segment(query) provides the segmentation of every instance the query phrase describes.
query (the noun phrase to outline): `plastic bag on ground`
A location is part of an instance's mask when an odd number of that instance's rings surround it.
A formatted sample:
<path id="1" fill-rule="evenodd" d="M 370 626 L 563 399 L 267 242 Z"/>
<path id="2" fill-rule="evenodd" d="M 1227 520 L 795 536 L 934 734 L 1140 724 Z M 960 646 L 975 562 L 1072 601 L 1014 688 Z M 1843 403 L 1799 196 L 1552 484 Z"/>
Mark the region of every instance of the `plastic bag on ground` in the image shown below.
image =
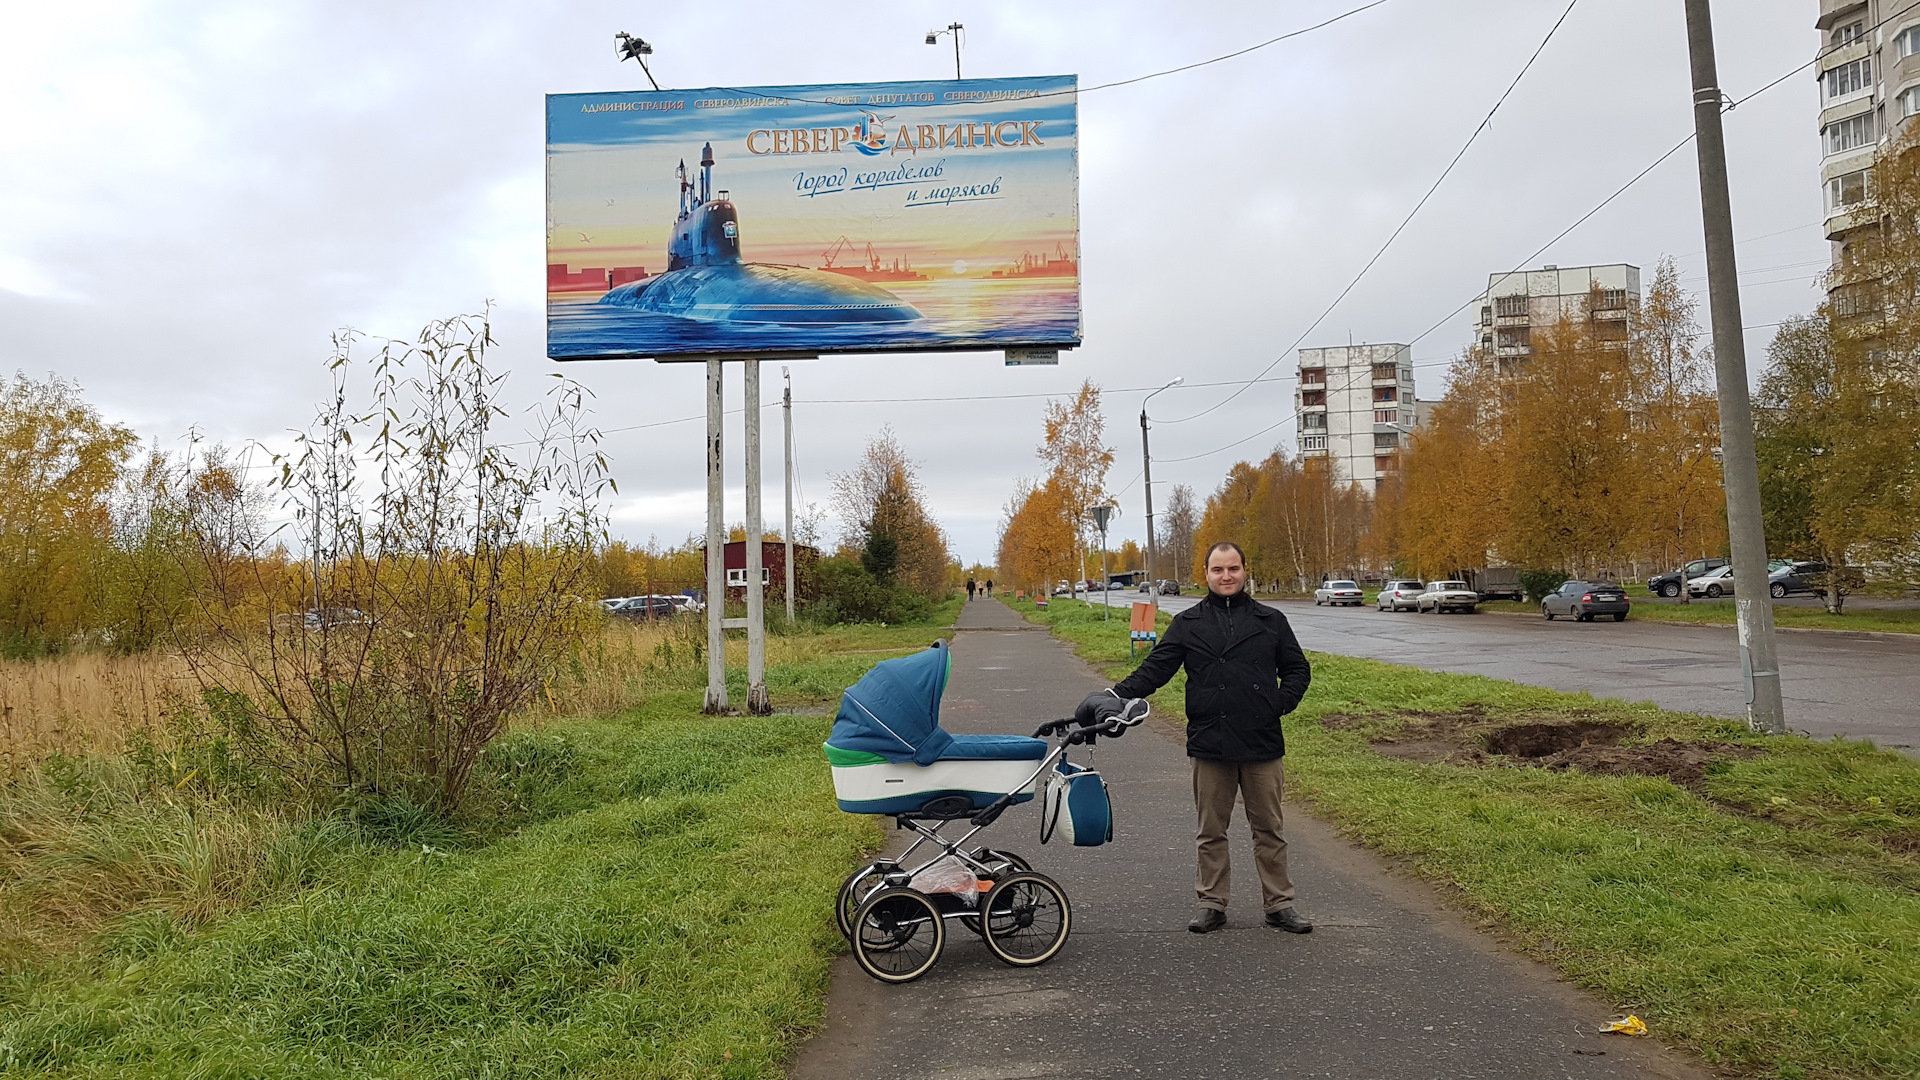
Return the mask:
<path id="1" fill-rule="evenodd" d="M 1644 1036 L 1648 1034 L 1648 1030 L 1644 1022 L 1634 1014 L 1611 1020 L 1601 1028 L 1601 1033 L 1615 1033 L 1634 1036 Z"/>
<path id="2" fill-rule="evenodd" d="M 979 889 L 979 881 L 973 869 L 954 856 L 948 855 L 930 864 L 915 874 L 910 883 L 912 888 L 926 894 L 949 893 L 954 894 L 968 906 L 975 906 Z"/>

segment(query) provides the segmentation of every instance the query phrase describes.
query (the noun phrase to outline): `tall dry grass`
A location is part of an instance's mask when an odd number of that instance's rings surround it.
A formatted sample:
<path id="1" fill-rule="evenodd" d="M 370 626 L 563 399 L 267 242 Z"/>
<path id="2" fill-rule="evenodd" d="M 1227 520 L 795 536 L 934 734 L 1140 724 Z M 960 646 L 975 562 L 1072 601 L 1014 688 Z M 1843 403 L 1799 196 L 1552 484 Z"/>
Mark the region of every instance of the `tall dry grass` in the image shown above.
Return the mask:
<path id="1" fill-rule="evenodd" d="M 127 656 L 77 654 L 27 661 L 0 661 L 0 777 L 11 776 L 52 754 L 115 754 L 125 749 L 136 731 L 157 737 L 169 704 L 193 697 L 195 684 L 184 660 L 176 655 L 152 653 Z"/>

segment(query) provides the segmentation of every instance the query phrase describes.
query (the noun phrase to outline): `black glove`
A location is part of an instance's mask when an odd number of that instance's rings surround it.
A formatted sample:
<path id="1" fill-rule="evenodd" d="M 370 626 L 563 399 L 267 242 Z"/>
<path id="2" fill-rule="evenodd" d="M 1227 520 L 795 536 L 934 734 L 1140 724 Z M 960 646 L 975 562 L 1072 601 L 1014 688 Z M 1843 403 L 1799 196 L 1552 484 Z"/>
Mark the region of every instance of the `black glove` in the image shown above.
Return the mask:
<path id="1" fill-rule="evenodd" d="M 1126 702 L 1109 689 L 1097 692 L 1086 697 L 1075 710 L 1074 720 L 1084 727 L 1103 722 L 1121 714 L 1125 710 Z"/>

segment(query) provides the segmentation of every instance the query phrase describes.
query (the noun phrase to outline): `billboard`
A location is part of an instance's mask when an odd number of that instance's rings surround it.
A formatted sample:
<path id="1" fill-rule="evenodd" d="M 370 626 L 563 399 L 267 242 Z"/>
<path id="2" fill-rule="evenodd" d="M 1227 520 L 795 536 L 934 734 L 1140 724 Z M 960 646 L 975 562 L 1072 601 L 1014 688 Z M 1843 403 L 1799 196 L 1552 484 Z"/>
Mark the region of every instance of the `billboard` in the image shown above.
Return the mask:
<path id="1" fill-rule="evenodd" d="M 555 359 L 810 354 L 837 352 L 1072 347 L 1081 341 L 1077 209 L 1077 80 L 1057 77 L 552 95 L 547 96 L 548 354 Z"/>

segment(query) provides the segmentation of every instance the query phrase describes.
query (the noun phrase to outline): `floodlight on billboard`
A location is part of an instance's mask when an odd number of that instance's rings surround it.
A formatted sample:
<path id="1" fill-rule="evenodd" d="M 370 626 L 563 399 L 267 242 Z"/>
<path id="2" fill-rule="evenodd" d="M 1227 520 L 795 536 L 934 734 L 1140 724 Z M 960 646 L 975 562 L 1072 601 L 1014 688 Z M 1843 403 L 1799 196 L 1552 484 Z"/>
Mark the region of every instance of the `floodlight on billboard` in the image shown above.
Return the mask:
<path id="1" fill-rule="evenodd" d="M 1076 78 L 1056 77 L 551 95 L 547 96 L 548 352 L 554 359 L 762 357 L 857 352 L 1070 348 L 1080 343 Z"/>

